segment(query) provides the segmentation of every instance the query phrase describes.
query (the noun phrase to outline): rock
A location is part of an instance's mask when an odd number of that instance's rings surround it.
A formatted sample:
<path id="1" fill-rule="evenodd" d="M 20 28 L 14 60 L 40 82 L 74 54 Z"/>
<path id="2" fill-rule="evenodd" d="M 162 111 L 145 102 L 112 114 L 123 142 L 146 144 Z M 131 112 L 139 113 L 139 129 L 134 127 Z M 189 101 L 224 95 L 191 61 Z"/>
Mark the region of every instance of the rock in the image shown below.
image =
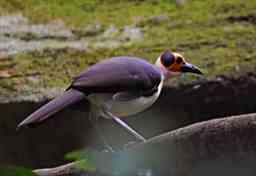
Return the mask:
<path id="1" fill-rule="evenodd" d="M 118 35 L 119 33 L 119 29 L 117 28 L 113 25 L 110 26 L 110 27 L 105 30 L 102 36 L 104 38 L 112 38 Z"/>
<path id="2" fill-rule="evenodd" d="M 123 44 L 119 41 L 115 40 L 108 40 L 106 41 L 100 41 L 92 43 L 90 47 L 94 49 L 100 49 L 107 48 L 111 49 L 119 47 L 119 46 Z"/>
<path id="3" fill-rule="evenodd" d="M 182 176 L 186 175 L 197 176 L 203 176 L 207 175 L 214 176 L 218 175 L 221 176 L 231 175 L 236 176 L 252 176 L 256 172 L 255 165 L 256 156 L 255 145 L 255 141 L 256 117 L 256 113 L 252 114 L 246 114 L 238 116 L 232 116 L 224 118 L 216 119 L 194 124 L 172 131 L 160 135 L 149 139 L 147 141 L 136 144 L 122 151 L 116 152 L 92 152 L 89 157 L 99 173 L 105 173 L 102 175 L 138 175 L 142 170 L 148 175 L 158 175 L 165 176 L 169 175 Z M 41 176 L 49 176 L 58 175 L 62 176 L 67 175 L 73 176 L 77 175 L 90 174 L 81 170 L 81 167 L 76 167 L 80 162 L 74 162 L 57 167 L 51 168 L 34 170 L 35 173 Z"/>
<path id="4" fill-rule="evenodd" d="M 108 28 L 100 35 L 96 37 L 96 40 L 90 42 L 92 43 L 89 44 L 89 48 L 97 49 L 102 48 L 118 48 L 116 47 L 124 46 L 131 43 L 131 42 L 135 42 L 143 39 L 143 34 L 140 28 L 139 27 L 129 26 L 125 26 L 122 30 L 112 25 Z"/>
<path id="5" fill-rule="evenodd" d="M 4 28 L 5 27 L 15 26 L 27 24 L 28 22 L 27 18 L 26 18 L 20 14 L 18 14 L 16 15 L 0 16 L 0 29 Z"/>
<path id="6" fill-rule="evenodd" d="M 103 27 L 100 23 L 90 24 L 84 30 L 78 29 L 71 29 L 65 26 L 62 20 L 56 20 L 46 24 L 30 24 L 27 18 L 26 18 L 20 14 L 16 15 L 6 16 L 0 16 L 0 58 L 7 58 L 14 55 L 21 53 L 32 52 L 40 52 L 46 49 L 53 50 L 60 50 L 64 49 L 69 48 L 81 51 L 85 51 L 89 48 L 95 49 L 102 48 L 116 48 L 122 45 L 130 44 L 131 41 L 137 41 L 143 39 L 143 34 L 140 28 L 131 26 L 127 26 L 122 30 L 113 25 L 109 26 L 105 31 Z"/>
<path id="7" fill-rule="evenodd" d="M 193 176 L 218 175 L 223 176 L 230 175 L 241 176 L 239 175 L 251 176 L 256 170 L 254 166 L 256 158 L 255 145 L 255 140 L 256 135 L 255 131 L 256 127 L 256 113 L 237 116 L 233 116 L 197 123 L 172 131 L 160 135 L 149 139 L 144 143 L 137 144 L 124 151 L 117 153 L 109 153 L 96 155 L 96 168 L 100 171 L 111 173 L 119 172 L 122 175 L 132 175 L 136 174 L 139 168 L 151 169 L 157 173 L 156 175 L 171 175 L 180 176 L 189 175 Z M 108 161 L 107 164 L 103 161 Z"/>
<path id="8" fill-rule="evenodd" d="M 143 31 L 142 33 L 141 28 L 132 26 L 125 26 L 123 30 L 122 35 L 121 37 L 126 40 L 132 41 L 137 40 L 135 41 L 139 40 L 142 40 L 143 38 Z"/>
<path id="9" fill-rule="evenodd" d="M 39 51 L 47 49 L 57 50 L 61 49 L 70 48 L 78 50 L 86 50 L 88 43 L 84 39 L 74 40 L 74 35 L 70 29 L 66 27 L 64 23 L 60 20 L 55 20 L 50 23 L 46 24 L 30 24 L 26 18 L 20 14 L 17 15 L 3 16 L 0 17 L 0 58 L 7 58 L 14 55 L 21 53 L 28 52 Z"/>
<path id="10" fill-rule="evenodd" d="M 159 16 L 154 16 L 150 17 L 147 21 L 146 19 L 147 23 L 148 23 L 152 25 L 159 25 L 164 23 L 168 21 L 169 19 L 170 18 L 166 15 L 157 15 Z"/>
<path id="11" fill-rule="evenodd" d="M 78 50 L 86 50 L 87 48 L 87 41 L 83 40 L 71 41 L 59 41 L 51 39 L 43 40 L 39 40 L 25 41 L 20 39 L 14 38 L 4 37 L 0 37 L 0 51 L 1 55 L 6 56 L 11 56 L 19 53 L 26 52 L 38 51 L 46 49 L 61 49 L 70 48 Z"/>
<path id="12" fill-rule="evenodd" d="M 63 22 L 59 20 L 58 21 L 54 21 L 50 23 L 46 24 L 30 24 L 28 23 L 28 19 L 23 16 L 19 14 L 20 15 L 2 16 L 0 18 L 0 35 L 9 36 L 14 36 L 20 38 L 25 38 L 26 40 L 30 40 L 44 38 L 61 38 L 70 39 L 74 37 L 71 30 L 65 26 Z"/>
<path id="13" fill-rule="evenodd" d="M 186 1 L 187 0 L 177 0 L 175 1 L 177 6 L 181 6 L 185 5 Z"/>
<path id="14" fill-rule="evenodd" d="M 103 26 L 99 23 L 94 23 L 96 24 L 90 24 L 83 29 L 81 30 L 73 29 L 72 31 L 76 36 L 77 38 L 86 37 L 93 37 L 101 34 L 104 30 Z"/>

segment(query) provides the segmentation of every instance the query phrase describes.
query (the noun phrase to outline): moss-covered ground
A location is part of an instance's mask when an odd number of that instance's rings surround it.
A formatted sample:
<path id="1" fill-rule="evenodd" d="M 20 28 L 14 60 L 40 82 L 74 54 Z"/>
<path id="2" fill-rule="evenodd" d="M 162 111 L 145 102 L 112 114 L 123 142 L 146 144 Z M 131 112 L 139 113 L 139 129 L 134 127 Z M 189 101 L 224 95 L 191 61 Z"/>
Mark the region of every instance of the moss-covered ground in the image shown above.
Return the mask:
<path id="1" fill-rule="evenodd" d="M 133 55 L 141 57 L 153 62 L 163 50 L 168 49 L 180 52 L 191 62 L 199 66 L 204 72 L 207 77 L 210 77 L 222 74 L 239 73 L 255 68 L 256 60 L 256 1 L 230 0 L 189 0 L 182 6 L 177 5 L 175 1 L 169 0 L 107 0 L 103 1 L 97 0 L 75 0 L 73 1 L 65 0 L 0 0 L 0 14 L 3 15 L 20 13 L 29 19 L 31 23 L 48 23 L 55 20 L 61 20 L 69 27 L 78 31 L 91 24 L 101 24 L 105 29 L 112 25 L 121 28 L 130 25 L 136 26 L 142 29 L 144 36 L 143 40 L 127 45 L 116 48 L 112 48 L 104 49 L 98 48 L 82 51 L 78 51 L 70 49 L 54 50 L 49 49 L 41 51 L 37 51 L 14 55 L 10 58 L 0 60 L 0 70 L 10 69 L 18 76 L 6 79 L 1 79 L 0 88 L 1 91 L 12 90 L 16 91 L 21 86 L 28 85 L 32 87 L 65 87 L 73 76 L 74 76 L 84 68 L 102 59 L 113 56 L 122 55 Z M 26 76 L 31 74 L 35 76 Z"/>

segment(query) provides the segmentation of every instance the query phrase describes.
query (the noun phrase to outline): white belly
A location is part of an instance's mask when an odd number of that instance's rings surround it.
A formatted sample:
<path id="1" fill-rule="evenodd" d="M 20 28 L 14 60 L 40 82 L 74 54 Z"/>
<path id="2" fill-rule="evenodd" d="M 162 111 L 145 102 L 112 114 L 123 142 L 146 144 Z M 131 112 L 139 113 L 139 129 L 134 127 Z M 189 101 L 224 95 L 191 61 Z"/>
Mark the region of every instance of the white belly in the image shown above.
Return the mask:
<path id="1" fill-rule="evenodd" d="M 113 100 L 108 102 L 109 111 L 113 114 L 119 117 L 124 117 L 136 114 L 143 111 L 151 106 L 157 99 L 159 95 L 158 96 L 156 92 L 153 96 L 147 97 L 140 97 L 133 100 L 122 102 L 124 101 L 113 101 Z"/>
<path id="2" fill-rule="evenodd" d="M 92 103 L 100 109 L 109 111 L 110 112 L 114 115 L 120 117 L 124 117 L 136 114 L 143 111 L 151 106 L 158 98 L 160 94 L 163 85 L 163 81 L 162 80 L 158 87 L 158 91 L 151 96 L 147 97 L 138 97 L 138 98 L 127 101 L 118 101 L 113 99 L 113 94 L 94 94 L 89 96 L 88 98 L 90 101 Z"/>

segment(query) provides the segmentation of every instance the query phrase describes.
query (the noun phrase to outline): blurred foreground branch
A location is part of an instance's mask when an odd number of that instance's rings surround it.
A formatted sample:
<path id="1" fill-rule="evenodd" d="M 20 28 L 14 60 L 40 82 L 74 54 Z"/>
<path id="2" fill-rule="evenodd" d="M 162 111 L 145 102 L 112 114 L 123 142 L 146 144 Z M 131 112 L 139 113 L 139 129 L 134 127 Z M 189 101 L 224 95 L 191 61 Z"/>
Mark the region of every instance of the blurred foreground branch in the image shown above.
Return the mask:
<path id="1" fill-rule="evenodd" d="M 39 169 L 32 171 L 35 173 L 40 176 L 64 176 L 73 175 L 77 175 L 80 171 L 77 169 L 76 164 L 77 163 L 73 162 L 68 164 L 67 164 L 53 168 L 43 169 Z"/>
<path id="2" fill-rule="evenodd" d="M 246 176 L 256 172 L 254 165 L 256 158 L 256 114 L 247 114 L 243 115 L 211 120 L 195 124 L 166 133 L 148 140 L 147 142 L 138 144 L 130 147 L 126 150 L 121 152 L 104 154 L 95 158 L 95 162 L 97 170 L 110 175 L 114 173 L 122 173 L 119 175 L 131 175 L 138 172 L 139 169 L 150 169 L 157 172 L 157 175 L 173 175 L 177 176 L 184 175 L 200 176 L 211 175 L 241 175 Z M 91 176 L 97 173 L 87 173 L 80 170 L 75 167 L 75 162 L 55 168 L 34 170 L 34 172 L 40 176 L 80 176 L 82 175 Z"/>
<path id="3" fill-rule="evenodd" d="M 33 171 L 36 175 L 43 176 L 96 176 L 97 174 L 96 172 L 92 171 L 86 171 L 78 167 L 79 163 L 80 162 L 72 162 L 70 163 L 56 167 L 52 168 L 38 169 Z"/>

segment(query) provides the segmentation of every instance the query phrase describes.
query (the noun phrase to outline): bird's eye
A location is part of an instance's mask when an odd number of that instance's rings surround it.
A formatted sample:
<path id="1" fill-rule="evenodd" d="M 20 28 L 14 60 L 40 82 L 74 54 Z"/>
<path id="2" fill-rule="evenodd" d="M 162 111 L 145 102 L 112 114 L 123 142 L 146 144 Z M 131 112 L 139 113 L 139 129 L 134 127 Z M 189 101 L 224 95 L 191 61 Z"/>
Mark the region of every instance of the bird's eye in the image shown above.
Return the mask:
<path id="1" fill-rule="evenodd" d="M 169 51 L 167 51 L 163 53 L 161 57 L 161 62 L 165 67 L 169 67 L 170 66 L 174 63 L 175 59 L 175 56 Z"/>
<path id="2" fill-rule="evenodd" d="M 183 61 L 182 57 L 177 57 L 176 62 L 177 64 L 181 64 Z"/>

